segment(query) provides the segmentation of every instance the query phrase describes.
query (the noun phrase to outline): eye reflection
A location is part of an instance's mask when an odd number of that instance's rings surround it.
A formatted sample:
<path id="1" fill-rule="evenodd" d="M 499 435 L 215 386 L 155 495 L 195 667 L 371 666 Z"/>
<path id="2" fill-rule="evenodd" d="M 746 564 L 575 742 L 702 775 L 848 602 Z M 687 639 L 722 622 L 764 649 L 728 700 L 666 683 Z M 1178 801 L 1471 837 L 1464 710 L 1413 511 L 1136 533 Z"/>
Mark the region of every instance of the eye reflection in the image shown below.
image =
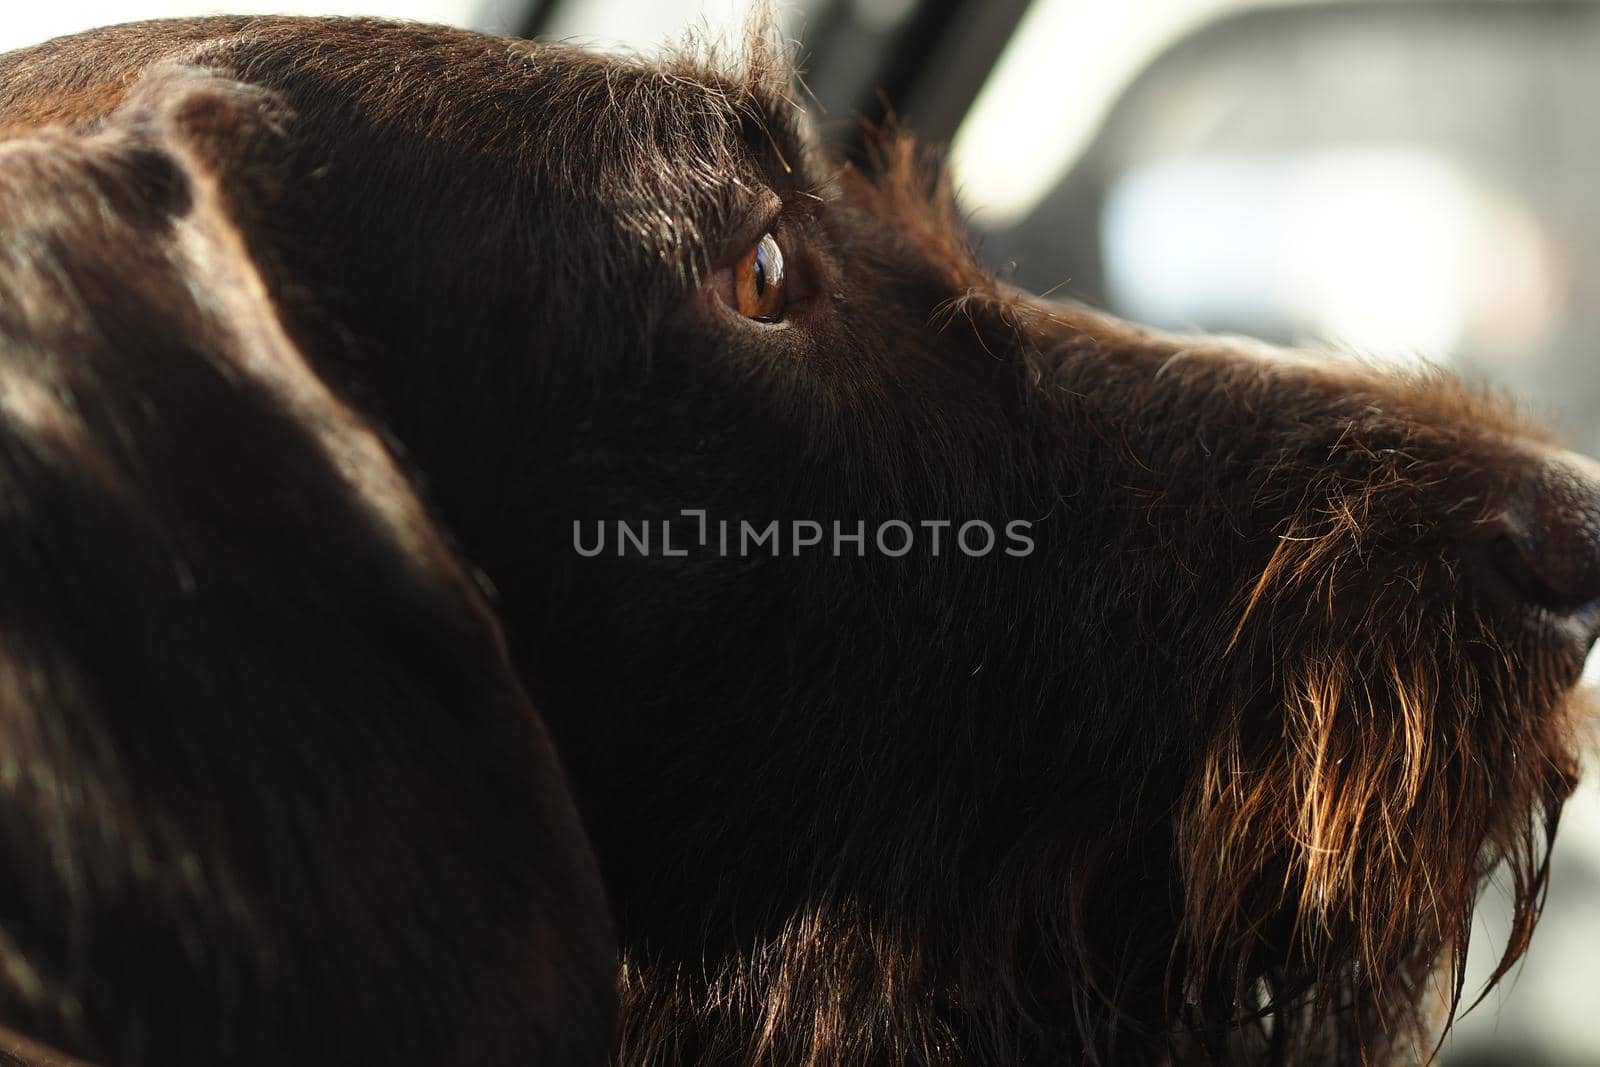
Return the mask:
<path id="1" fill-rule="evenodd" d="M 784 256 L 775 238 L 770 232 L 763 235 L 759 242 L 736 263 L 733 269 L 733 305 L 740 314 L 760 322 L 775 322 L 781 319 L 787 303 Z"/>

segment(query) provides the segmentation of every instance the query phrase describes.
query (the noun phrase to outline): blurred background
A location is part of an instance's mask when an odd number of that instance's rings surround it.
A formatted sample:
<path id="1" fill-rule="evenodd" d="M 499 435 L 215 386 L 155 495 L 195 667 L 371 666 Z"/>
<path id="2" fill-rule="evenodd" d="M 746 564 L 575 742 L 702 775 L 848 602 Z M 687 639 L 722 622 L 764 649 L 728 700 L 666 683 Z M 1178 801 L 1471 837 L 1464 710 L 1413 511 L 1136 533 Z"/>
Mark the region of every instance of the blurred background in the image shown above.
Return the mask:
<path id="1" fill-rule="evenodd" d="M 791 0 L 777 8 L 784 33 L 796 43 L 818 124 L 847 150 L 860 146 L 859 117 L 881 117 L 886 101 L 926 140 L 950 145 L 953 174 L 985 259 L 1026 287 L 1078 297 L 1161 327 L 1247 333 L 1282 342 L 1343 346 L 1389 360 L 1437 359 L 1515 391 L 1582 451 L 1600 450 L 1600 0 Z M 1600 1067 L 1600 790 L 1591 782 L 1572 803 L 1556 853 L 1547 916 L 1515 978 L 1466 1018 L 1445 1050 L 1446 1065 Z M 272 0 L 57 0 L 49 5 L 12 0 L 0 20 L 0 51 L 108 22 L 219 11 L 376 14 L 458 24 L 496 33 L 574 39 L 603 48 L 652 50 L 691 31 L 737 39 L 752 5 L 746 0 L 356 0 L 279 4 Z M 1472 951 L 1471 988 L 1491 971 L 1507 928 L 1501 894 L 1491 892 Z"/>

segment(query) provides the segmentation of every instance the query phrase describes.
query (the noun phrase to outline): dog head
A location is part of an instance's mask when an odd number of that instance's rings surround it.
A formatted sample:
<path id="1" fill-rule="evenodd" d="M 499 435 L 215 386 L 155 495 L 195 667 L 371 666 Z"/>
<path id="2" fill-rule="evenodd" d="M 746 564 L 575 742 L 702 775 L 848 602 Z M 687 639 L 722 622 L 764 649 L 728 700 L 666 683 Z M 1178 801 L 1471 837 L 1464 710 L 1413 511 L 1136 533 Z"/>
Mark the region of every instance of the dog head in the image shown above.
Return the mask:
<path id="1" fill-rule="evenodd" d="M 1545 847 L 1576 770 L 1578 676 L 1598 618 L 1600 477 L 1527 426 L 1504 402 L 1437 372 L 1406 373 L 1219 338 L 1175 338 L 1016 292 L 977 263 L 938 170 L 900 133 L 881 132 L 872 168 L 837 166 L 809 132 L 785 65 L 763 46 L 732 62 L 640 61 L 381 22 L 251 20 L 107 31 L 10 64 L 10 114 L 83 124 L 115 106 L 151 42 L 270 98 L 286 133 L 279 158 L 234 165 L 242 232 L 291 337 L 338 390 L 392 430 L 445 523 L 494 584 L 516 665 L 557 740 L 602 865 L 625 948 L 624 1056 L 773 1062 L 970 1061 L 1215 1053 L 1280 1062 L 1427 1049 L 1426 985 L 1442 964 L 1455 1009 L 1474 898 L 1494 869 L 1508 869 L 1519 916 L 1501 972 L 1524 951 L 1545 885 Z M 54 72 L 110 69 L 51 97 L 26 65 Z"/>

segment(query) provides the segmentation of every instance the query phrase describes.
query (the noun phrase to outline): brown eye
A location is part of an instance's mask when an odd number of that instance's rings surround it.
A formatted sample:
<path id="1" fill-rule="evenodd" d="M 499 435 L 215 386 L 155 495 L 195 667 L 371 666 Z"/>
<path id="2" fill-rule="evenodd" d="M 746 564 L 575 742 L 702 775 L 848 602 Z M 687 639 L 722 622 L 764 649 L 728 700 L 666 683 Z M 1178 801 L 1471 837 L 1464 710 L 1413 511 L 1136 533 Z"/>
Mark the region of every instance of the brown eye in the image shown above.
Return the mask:
<path id="1" fill-rule="evenodd" d="M 777 322 L 782 318 L 787 302 L 785 282 L 785 265 L 782 252 L 772 233 L 766 233 L 754 248 L 739 259 L 733 268 L 733 305 L 739 313 L 748 318 L 767 323 Z"/>

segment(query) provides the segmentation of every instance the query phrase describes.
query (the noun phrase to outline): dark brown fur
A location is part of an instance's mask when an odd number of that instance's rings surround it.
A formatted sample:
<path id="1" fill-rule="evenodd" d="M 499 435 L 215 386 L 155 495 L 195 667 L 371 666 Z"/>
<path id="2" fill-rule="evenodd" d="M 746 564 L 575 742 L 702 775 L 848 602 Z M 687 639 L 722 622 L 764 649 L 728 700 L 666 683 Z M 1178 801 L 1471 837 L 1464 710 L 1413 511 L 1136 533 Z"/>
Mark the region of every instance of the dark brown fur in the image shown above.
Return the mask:
<path id="1" fill-rule="evenodd" d="M 734 63 L 625 61 L 439 29 L 361 21 L 223 19 L 106 30 L 0 58 L 0 127 L 77 176 L 154 101 L 189 117 L 187 140 L 149 149 L 169 169 L 212 176 L 222 210 L 207 225 L 235 227 L 287 338 L 340 399 L 391 433 L 442 524 L 493 584 L 512 659 L 563 755 L 622 941 L 620 1062 L 729 1064 L 1371 1062 L 1426 1056 L 1458 1002 L 1473 900 L 1494 868 L 1508 870 L 1519 917 L 1501 972 L 1525 950 L 1545 885 L 1545 847 L 1575 773 L 1580 653 L 1476 588 L 1479 543 L 1544 446 L 1502 403 L 1436 373 L 1403 375 L 1345 361 L 1267 353 L 1243 341 L 1174 338 L 1013 291 L 976 264 L 940 175 L 900 133 L 884 133 L 871 174 L 835 167 L 805 133 L 784 64 L 762 45 Z M 583 968 L 531 980 L 524 998 L 460 1000 L 462 976 L 402 965 L 364 996 L 362 959 L 388 945 L 377 918 L 431 901 L 455 957 L 491 923 L 479 893 L 517 893 L 479 865 L 499 856 L 525 877 L 582 887 L 582 856 L 537 856 L 497 836 L 469 849 L 465 867 L 430 858 L 455 836 L 428 820 L 483 774 L 458 763 L 405 789 L 373 818 L 420 820 L 395 860 L 421 866 L 416 900 L 390 901 L 382 865 L 342 900 L 353 910 L 299 1020 L 258 1053 L 223 1038 L 273 1031 L 234 1000 L 183 1011 L 161 989 L 232 960 L 224 890 L 235 877 L 289 940 L 312 936 L 328 885 L 293 879 L 345 861 L 331 829 L 299 827 L 283 884 L 233 870 L 303 785 L 280 754 L 235 746 L 227 718 L 196 752 L 195 774 L 246 757 L 273 798 L 232 797 L 201 776 L 196 804 L 235 803 L 203 893 L 143 899 L 104 919 L 94 887 L 52 912 L 25 901 L 51 862 L 27 853 L 0 912 L 7 959 L 60 965 L 49 1003 L 104 1005 L 87 1019 L 50 1016 L 15 983 L 0 986 L 0 1019 L 103 1062 L 515 1062 L 551 1036 L 459 1054 L 464 1032 L 499 1032 L 584 995 Z M 743 520 L 1029 519 L 1038 549 L 1028 556 L 578 556 L 573 523 L 672 519 L 685 507 Z M 781 330 L 735 321 L 700 285 L 759 235 L 769 195 L 807 295 Z M 62 180 L 50 196 L 4 199 L 52 237 L 72 278 L 139 242 L 95 242 L 73 220 L 105 195 Z M 296 561 L 320 557 L 324 538 L 360 526 L 312 468 L 294 466 L 325 505 L 252 580 L 298 590 Z M 209 447 L 234 402 L 172 394 L 143 431 Z M 118 862 L 134 823 L 53 830 L 43 809 L 25 808 L 38 841 Z M 109 287 L 84 298 L 88 319 L 147 321 L 168 297 Z M 244 655 L 227 631 L 195 635 L 154 603 L 140 626 L 170 645 Z M 101 761 L 22 748 L 26 758 L 120 789 L 125 738 Z M 77 966 L 84 945 L 159 954 L 150 973 Z M 226 313 L 180 315 L 198 353 L 231 352 Z M 363 644 L 349 684 L 427 661 Z M 530 922 L 591 929 L 593 916 L 559 895 L 531 906 Z M 77 350 L 29 318 L 0 353 Z M 304 634 L 330 653 L 313 677 L 334 687 L 353 633 Z M 98 728 L 121 704 L 59 711 L 49 694 L 19 707 Z M 459 568 L 426 523 L 427 569 L 459 584 Z M 48 309 L 57 298 L 15 265 L 0 281 Z M 110 343 L 86 356 L 94 383 L 127 359 Z M 404 1052 L 370 1022 L 397 1013 L 413 1026 Z M 366 1050 L 330 1049 L 313 1031 L 336 1023 Z M 604 1040 L 592 1017 L 573 1017 L 571 1049 Z M 483 977 L 518 989 L 514 951 Z M 530 971 L 582 955 L 560 949 L 527 954 Z M 113 216 L 142 210 L 159 189 L 111 203 Z M 37 941 L 51 920 L 79 931 L 78 941 Z M 16 179 L 15 147 L 0 142 L 0 183 Z M 189 965 L 158 961 L 188 929 Z M 36 583 L 67 584 L 88 549 Z M 554 768 L 529 756 L 530 780 L 555 786 Z M 370 531 L 333 558 L 357 566 Z M 136 778 L 129 803 L 160 791 Z"/>
<path id="2" fill-rule="evenodd" d="M 598 877 L 548 742 L 508 662 L 498 625 L 371 426 L 330 393 L 287 340 L 227 210 L 210 138 L 223 128 L 238 158 L 269 157 L 278 132 L 265 99 L 193 71 L 149 74 L 106 129 L 87 137 L 49 128 L 0 141 L 0 581 L 0 865 L 9 873 L 0 892 L 3 1023 L 99 1063 L 418 1063 L 593 1062 L 606 1050 L 613 949 Z"/>

